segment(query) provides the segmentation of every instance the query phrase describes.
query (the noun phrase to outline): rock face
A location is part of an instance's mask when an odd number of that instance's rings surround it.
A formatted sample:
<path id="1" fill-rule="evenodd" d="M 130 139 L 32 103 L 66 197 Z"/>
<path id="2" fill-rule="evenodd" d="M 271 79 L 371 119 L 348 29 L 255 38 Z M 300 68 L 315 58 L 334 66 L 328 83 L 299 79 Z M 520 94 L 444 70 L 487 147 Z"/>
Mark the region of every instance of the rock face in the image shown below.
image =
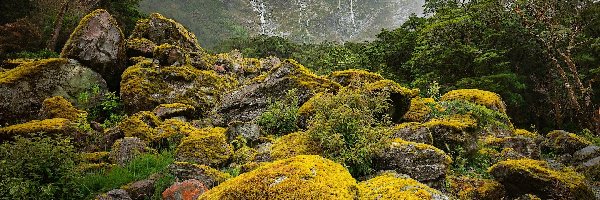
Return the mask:
<path id="1" fill-rule="evenodd" d="M 442 200 L 449 200 L 450 198 L 440 192 L 425 185 L 417 181 L 407 177 L 403 177 L 394 173 L 385 173 L 381 175 L 358 184 L 358 199 L 419 199 Z"/>
<path id="2" fill-rule="evenodd" d="M 71 58 L 77 60 L 84 65 L 101 74 L 113 89 L 117 89 L 121 74 L 126 68 L 125 63 L 126 59 L 125 50 L 125 37 L 118 25 L 116 19 L 111 16 L 106 10 L 99 9 L 89 14 L 81 20 L 79 25 L 71 35 L 70 39 L 68 40 L 61 53 L 61 58 Z"/>
<path id="3" fill-rule="evenodd" d="M 203 194 L 199 199 L 203 200 L 210 199 L 354 199 L 356 190 L 356 182 L 343 166 L 332 161 L 323 158 L 319 156 L 298 156 L 289 159 L 279 160 L 238 176 L 225 182 Z"/>
<path id="4" fill-rule="evenodd" d="M 26 62 L 11 70 L 0 74 L 0 124 L 14 124 L 31 120 L 36 119 L 45 99 L 56 96 L 61 96 L 73 103 L 77 101 L 80 94 L 88 94 L 87 103 L 80 103 L 75 105 L 81 108 L 86 107 L 91 107 L 100 103 L 95 100 L 100 98 L 106 90 L 106 83 L 101 75 L 87 68 L 82 66 L 74 60 L 60 59 L 46 59 L 44 60 Z"/>
<path id="5" fill-rule="evenodd" d="M 209 189 L 200 181 L 194 179 L 190 179 L 182 182 L 177 182 L 165 190 L 162 194 L 162 200 L 196 200 L 201 195 Z"/>
<path id="6" fill-rule="evenodd" d="M 311 73 L 304 67 L 292 60 L 287 60 L 273 69 L 265 76 L 255 78 L 255 82 L 244 86 L 223 96 L 220 106 L 216 108 L 216 112 L 221 115 L 223 126 L 234 120 L 245 122 L 251 121 L 259 116 L 263 113 L 271 102 L 270 100 L 275 100 L 283 98 L 289 89 L 297 89 L 297 93 L 300 105 L 305 102 L 317 92 L 326 91 L 336 91 L 341 85 L 327 79 L 319 77 Z"/>
<path id="7" fill-rule="evenodd" d="M 449 169 L 451 162 L 451 158 L 442 151 L 430 145 L 421 143 L 409 142 L 399 139 L 394 139 L 388 146 L 379 152 L 374 160 L 375 166 L 374 168 L 378 170 L 393 170 L 399 173 L 406 174 L 412 178 L 425 183 L 430 182 L 428 183 L 443 181 Z"/>
<path id="8" fill-rule="evenodd" d="M 543 199 L 595 199 L 594 195 L 587 185 L 583 176 L 569 169 L 563 170 L 556 170 L 551 168 L 547 162 L 528 159 L 521 159 L 519 160 L 511 160 L 499 162 L 490 168 L 490 172 L 497 180 L 503 184 L 506 189 L 508 195 L 515 197 L 526 194 L 533 194 Z"/>

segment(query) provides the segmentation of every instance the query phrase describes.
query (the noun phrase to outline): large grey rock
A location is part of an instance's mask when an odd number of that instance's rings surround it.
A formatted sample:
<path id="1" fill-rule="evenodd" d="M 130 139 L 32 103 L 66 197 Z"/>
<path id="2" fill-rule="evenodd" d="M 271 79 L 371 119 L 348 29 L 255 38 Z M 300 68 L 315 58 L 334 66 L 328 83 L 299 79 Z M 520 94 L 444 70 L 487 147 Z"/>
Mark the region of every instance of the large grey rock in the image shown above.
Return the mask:
<path id="1" fill-rule="evenodd" d="M 56 96 L 62 96 L 80 109 L 99 105 L 99 100 L 107 90 L 106 83 L 101 75 L 81 65 L 76 60 L 60 59 L 46 59 L 30 62 L 26 62 L 11 70 L 0 74 L 0 125 L 19 123 L 36 119 L 45 99 Z"/>
<path id="2" fill-rule="evenodd" d="M 107 81 L 110 87 L 117 90 L 122 72 L 126 69 L 125 38 L 115 18 L 110 15 L 106 10 L 99 9 L 89 14 L 81 20 L 79 24 L 64 47 L 61 53 L 61 58 L 71 58 L 77 60 L 86 66 L 101 74 Z"/>
<path id="3" fill-rule="evenodd" d="M 573 156 L 574 161 L 578 162 L 585 161 L 589 159 L 591 159 L 595 157 L 600 156 L 600 148 L 599 146 L 591 145 L 589 146 L 584 148 L 574 153 Z"/>

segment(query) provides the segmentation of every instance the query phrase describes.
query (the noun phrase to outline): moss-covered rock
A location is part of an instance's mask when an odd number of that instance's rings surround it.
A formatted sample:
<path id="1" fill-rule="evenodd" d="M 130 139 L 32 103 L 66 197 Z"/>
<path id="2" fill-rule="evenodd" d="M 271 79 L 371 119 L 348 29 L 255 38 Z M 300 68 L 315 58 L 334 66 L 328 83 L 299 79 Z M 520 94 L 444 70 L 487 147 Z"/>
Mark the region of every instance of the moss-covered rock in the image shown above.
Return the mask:
<path id="1" fill-rule="evenodd" d="M 399 124 L 394 127 L 391 132 L 390 138 L 399 138 L 407 141 L 428 144 L 433 145 L 433 138 L 431 132 L 429 128 L 420 123 L 414 122 L 406 123 Z"/>
<path id="2" fill-rule="evenodd" d="M 257 157 L 258 151 L 255 149 L 251 148 L 247 146 L 243 146 L 235 151 L 232 156 L 232 161 L 234 165 L 239 166 L 255 161 L 256 155 Z"/>
<path id="3" fill-rule="evenodd" d="M 397 83 L 393 81 L 389 80 L 381 80 L 376 82 L 369 84 L 365 86 L 368 92 L 383 92 L 388 94 L 389 96 L 388 98 L 390 102 L 390 108 L 388 112 L 389 115 L 394 122 L 398 122 L 402 120 L 402 118 L 409 109 L 411 101 L 411 99 L 417 96 L 420 90 L 414 89 L 409 89 L 401 86 Z"/>
<path id="4" fill-rule="evenodd" d="M 125 138 L 117 140 L 113 145 L 110 152 L 109 157 L 112 163 L 117 164 L 123 166 L 127 164 L 140 154 L 147 152 L 148 148 L 147 143 L 138 138 L 134 137 L 125 137 Z"/>
<path id="5" fill-rule="evenodd" d="M 195 179 L 200 181 L 209 188 L 214 187 L 227 180 L 232 177 L 228 174 L 220 171 L 211 167 L 205 165 L 197 164 L 186 162 L 176 162 L 168 166 L 170 172 L 178 179 L 183 180 Z"/>
<path id="6" fill-rule="evenodd" d="M 303 132 L 296 132 L 284 136 L 276 140 L 273 144 L 271 153 L 271 157 L 275 160 L 285 159 L 300 155 L 320 155 L 321 151 L 320 146 L 318 142 L 312 140 L 309 135 Z"/>
<path id="7" fill-rule="evenodd" d="M 476 131 L 477 124 L 474 119 L 467 115 L 457 115 L 444 118 L 434 119 L 422 124 L 430 130 L 433 138 L 433 145 L 438 148 L 442 149 L 447 152 L 452 152 L 460 148 L 468 152 L 472 152 L 477 150 L 477 140 L 478 136 Z"/>
<path id="8" fill-rule="evenodd" d="M 62 96 L 56 96 L 49 98 L 45 99 L 42 104 L 42 108 L 40 114 L 43 119 L 59 118 L 63 118 L 68 119 L 74 121 L 78 119 L 82 115 L 86 115 L 86 112 L 75 108 L 71 103 Z"/>
<path id="9" fill-rule="evenodd" d="M 428 118 L 432 110 L 431 106 L 441 107 L 435 102 L 436 101 L 432 98 L 425 98 L 418 97 L 411 99 L 411 100 L 409 109 L 403 117 L 403 121 L 404 120 L 412 122 L 425 122 Z"/>
<path id="10" fill-rule="evenodd" d="M 343 86 L 347 86 L 352 84 L 353 83 L 368 84 L 376 82 L 384 79 L 381 75 L 363 70 L 357 69 L 348 69 L 350 70 L 338 71 L 332 72 L 328 77 L 328 79 L 338 83 Z"/>
<path id="11" fill-rule="evenodd" d="M 39 112 L 45 99 L 56 96 L 61 96 L 73 103 L 79 108 L 84 109 L 96 106 L 101 103 L 97 100 L 101 98 L 106 91 L 106 83 L 99 74 L 87 68 L 82 66 L 74 60 L 60 59 L 53 59 L 47 59 L 24 63 L 15 68 L 0 74 L 0 124 L 15 124 L 38 119 Z"/>
<path id="12" fill-rule="evenodd" d="M 153 138 L 155 145 L 160 148 L 169 148 L 180 144 L 181 140 L 194 132 L 196 132 L 200 130 L 190 123 L 182 121 L 178 119 L 168 119 L 155 128 L 157 134 Z"/>
<path id="13" fill-rule="evenodd" d="M 0 141 L 10 139 L 15 136 L 19 135 L 24 136 L 31 133 L 43 133 L 51 135 L 60 134 L 66 136 L 74 134 L 76 131 L 76 125 L 67 119 L 61 118 L 52 118 L 54 119 L 35 120 L 21 124 L 18 124 L 1 128 L 0 129 Z"/>
<path id="14" fill-rule="evenodd" d="M 190 55 L 186 51 L 181 48 L 180 47 L 169 44 L 161 44 L 163 45 L 156 46 L 153 52 L 153 57 L 158 60 L 160 65 L 163 66 L 178 66 L 189 65 L 191 64 Z"/>
<path id="15" fill-rule="evenodd" d="M 440 192 L 425 185 L 417 181 L 407 177 L 403 177 L 394 173 L 385 173 L 381 175 L 358 184 L 358 199 L 363 200 L 386 199 L 395 199 L 418 200 L 448 200 L 449 198 Z"/>
<path id="16" fill-rule="evenodd" d="M 184 117 L 187 119 L 192 119 L 197 118 L 200 116 L 199 115 L 196 111 L 195 107 L 194 107 L 190 105 L 179 103 L 174 103 L 172 104 L 162 104 L 156 107 L 153 111 L 156 116 L 162 119 L 166 119 L 180 117 Z"/>
<path id="17" fill-rule="evenodd" d="M 508 195 L 514 197 L 526 194 L 534 194 L 543 199 L 595 199 L 594 195 L 586 184 L 585 177 L 569 168 L 559 170 L 551 168 L 547 162 L 528 159 L 522 159 L 518 160 L 509 160 L 500 162 L 496 164 L 489 169 L 490 174 L 494 176 L 496 180 L 502 183 L 506 189 Z"/>
<path id="18" fill-rule="evenodd" d="M 125 105 L 126 110 L 130 112 L 135 112 L 143 110 L 151 110 L 161 104 L 183 103 L 195 107 L 197 111 L 204 113 L 214 107 L 219 98 L 222 93 L 236 84 L 219 76 L 213 71 L 202 71 L 190 66 L 184 66 L 176 67 L 172 66 L 166 67 L 159 67 L 155 65 L 150 61 L 146 60 L 128 68 L 124 73 L 121 84 L 121 97 Z"/>
<path id="19" fill-rule="evenodd" d="M 135 28 L 130 37 L 130 39 L 138 38 L 144 38 L 152 42 L 157 45 L 166 44 L 176 45 L 183 48 L 189 52 L 203 51 L 198 43 L 195 35 L 179 23 L 171 19 L 166 18 L 158 13 L 154 13 L 149 16 L 149 19 L 143 19 L 138 21 Z"/>
<path id="20" fill-rule="evenodd" d="M 512 137 L 505 137 L 499 138 L 491 136 L 487 136 L 489 137 L 482 138 L 484 145 L 491 147 L 495 149 L 506 149 L 508 148 L 513 150 L 522 156 L 534 159 L 540 158 L 541 152 L 540 146 L 538 145 L 540 141 L 532 138 L 520 136 Z"/>
<path id="21" fill-rule="evenodd" d="M 209 189 L 200 181 L 193 179 L 189 179 L 191 180 L 186 180 L 182 182 L 176 182 L 164 191 L 162 193 L 162 200 L 192 200 L 199 199 L 197 198 Z"/>
<path id="22" fill-rule="evenodd" d="M 91 152 L 89 153 L 82 153 L 81 156 L 82 161 L 89 163 L 104 163 L 109 162 L 109 158 L 110 152 Z"/>
<path id="23" fill-rule="evenodd" d="M 393 170 L 399 173 L 406 174 L 420 182 L 431 183 L 438 185 L 443 182 L 452 162 L 451 158 L 443 151 L 433 146 L 421 143 L 410 142 L 399 139 L 392 139 L 389 144 L 378 152 L 374 159 L 374 168 L 377 170 Z"/>
<path id="24" fill-rule="evenodd" d="M 472 102 L 486 107 L 490 109 L 498 111 L 502 113 L 506 113 L 506 105 L 498 94 L 492 92 L 475 89 L 460 89 L 458 90 L 454 90 L 447 93 L 442 96 L 440 100 L 445 101 L 462 100 Z"/>
<path id="25" fill-rule="evenodd" d="M 544 148 L 557 153 L 561 153 L 572 154 L 579 150 L 591 145 L 591 142 L 590 142 L 584 138 L 572 133 L 561 130 L 550 131 L 546 136 L 546 140 L 542 143 Z"/>
<path id="26" fill-rule="evenodd" d="M 492 200 L 503 199 L 505 196 L 505 191 L 503 185 L 498 182 L 494 180 L 486 179 L 474 178 L 462 176 L 456 177 L 457 176 L 452 176 L 447 179 L 450 187 L 450 192 L 459 199 L 469 199 Z"/>
<path id="27" fill-rule="evenodd" d="M 354 199 L 356 194 L 356 182 L 344 167 L 334 162 L 318 156 L 297 156 L 292 158 L 276 161 L 227 181 L 203 194 L 199 199 L 266 199 Z"/>
<path id="28" fill-rule="evenodd" d="M 157 131 L 155 128 L 161 125 L 162 121 L 153 113 L 148 111 L 142 111 L 131 116 L 125 119 L 118 124 L 118 129 L 123 132 L 124 137 L 136 137 L 148 142 L 152 142 L 157 135 Z"/>
<path id="29" fill-rule="evenodd" d="M 65 45 L 61 53 L 61 58 L 71 58 L 77 60 L 84 65 L 101 74 L 108 83 L 111 88 L 118 90 L 121 74 L 126 68 L 126 64 L 125 37 L 120 29 L 116 20 L 105 10 L 99 9 L 89 14 L 83 18 Z"/>
<path id="30" fill-rule="evenodd" d="M 289 90 L 296 89 L 300 105 L 305 102 L 316 93 L 326 91 L 336 91 L 340 85 L 327 79 L 317 76 L 295 61 L 291 60 L 286 60 L 281 64 L 265 74 L 258 77 L 250 84 L 228 93 L 223 96 L 222 103 L 214 110 L 223 118 L 222 120 L 223 126 L 232 121 L 250 122 L 259 116 L 265 111 L 272 101 L 282 99 Z"/>
<path id="31" fill-rule="evenodd" d="M 196 163 L 211 166 L 222 166 L 229 159 L 232 153 L 231 147 L 227 142 L 225 134 L 226 129 L 218 127 L 216 128 L 206 128 L 193 132 L 187 137 L 182 140 L 180 145 L 176 148 L 176 157 L 178 161 L 184 161 Z"/>
<path id="32" fill-rule="evenodd" d="M 127 54 L 128 57 L 139 57 L 137 56 L 145 57 L 149 58 L 153 56 L 154 48 L 155 50 L 156 45 L 155 43 L 145 38 L 131 38 L 129 39 L 128 39 L 126 44 Z"/>
<path id="33" fill-rule="evenodd" d="M 227 135 L 228 141 L 241 140 L 245 141 L 247 143 L 253 143 L 258 142 L 258 141 L 261 137 L 261 129 L 259 125 L 255 122 L 247 122 L 233 121 L 228 124 Z"/>

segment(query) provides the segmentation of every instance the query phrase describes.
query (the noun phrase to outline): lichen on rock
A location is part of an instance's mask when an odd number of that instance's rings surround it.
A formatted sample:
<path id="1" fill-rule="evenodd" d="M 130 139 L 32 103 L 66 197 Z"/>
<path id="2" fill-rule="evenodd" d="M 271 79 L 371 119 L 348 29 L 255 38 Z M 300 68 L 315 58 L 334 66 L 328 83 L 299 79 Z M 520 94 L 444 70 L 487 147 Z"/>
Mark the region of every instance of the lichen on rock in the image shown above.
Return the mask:
<path id="1" fill-rule="evenodd" d="M 87 113 L 74 107 L 68 100 L 61 96 L 57 96 L 48 98 L 43 101 L 40 115 L 44 119 L 59 118 L 63 118 L 68 119 L 74 121 L 78 119 L 82 115 L 86 115 Z"/>
<path id="2" fill-rule="evenodd" d="M 487 91 L 475 89 L 461 89 L 457 90 L 454 90 L 447 93 L 442 96 L 440 100 L 443 101 L 462 100 L 472 102 L 486 107 L 490 109 L 498 111 L 502 113 L 506 113 L 506 106 L 499 95 L 495 93 Z"/>
<path id="3" fill-rule="evenodd" d="M 431 188 L 413 179 L 407 177 L 403 177 L 398 174 L 392 173 L 385 173 L 358 184 L 358 199 L 364 200 L 381 199 L 395 199 L 418 200 L 448 200 L 451 199 L 439 191 Z"/>
<path id="4" fill-rule="evenodd" d="M 233 152 L 231 147 L 227 142 L 225 134 L 226 129 L 218 127 L 214 128 L 206 128 L 193 132 L 187 137 L 183 139 L 175 151 L 177 161 L 183 161 L 206 165 L 215 167 L 223 165 L 230 157 Z"/>
<path id="5" fill-rule="evenodd" d="M 23 136 L 28 134 L 35 133 L 56 134 L 69 135 L 75 133 L 76 129 L 75 125 L 70 120 L 62 118 L 52 118 L 54 119 L 35 120 L 21 124 L 14 125 L 0 128 L 0 141 L 10 139 L 15 136 L 19 135 Z"/>
<path id="6" fill-rule="evenodd" d="M 273 144 L 271 153 L 271 157 L 275 160 L 285 159 L 300 155 L 320 155 L 321 153 L 320 144 L 317 142 L 312 140 L 308 134 L 303 132 L 297 132 L 288 134 L 276 140 Z"/>

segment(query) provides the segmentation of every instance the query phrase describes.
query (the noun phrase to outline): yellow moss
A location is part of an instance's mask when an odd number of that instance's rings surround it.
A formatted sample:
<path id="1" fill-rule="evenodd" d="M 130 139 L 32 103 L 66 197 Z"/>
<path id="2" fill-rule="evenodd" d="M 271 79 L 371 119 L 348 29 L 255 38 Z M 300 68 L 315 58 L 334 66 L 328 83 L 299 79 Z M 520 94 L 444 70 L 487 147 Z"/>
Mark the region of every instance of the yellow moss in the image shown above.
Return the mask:
<path id="1" fill-rule="evenodd" d="M 96 10 L 88 14 L 81 19 L 78 25 L 72 33 L 62 49 L 60 57 L 63 58 L 73 50 L 74 45 L 72 45 L 74 39 L 79 39 L 83 33 L 81 30 L 84 28 L 86 28 L 92 18 L 102 13 L 108 13 L 106 10 L 102 9 L 96 9 Z M 112 17 L 108 20 L 110 20 L 110 24 L 117 25 L 118 25 L 118 23 L 114 17 Z M 115 27 L 119 30 L 120 38 L 124 39 L 125 37 L 119 26 Z M 120 48 L 124 48 L 124 44 L 123 46 Z"/>
<path id="2" fill-rule="evenodd" d="M 457 130 L 464 130 L 468 128 L 472 128 L 477 126 L 476 120 L 475 120 L 469 115 L 454 115 L 447 118 L 443 118 L 439 119 L 440 118 L 433 119 L 428 122 L 424 123 L 423 125 L 430 128 L 432 127 L 439 126 L 451 127 Z"/>
<path id="3" fill-rule="evenodd" d="M 254 160 L 258 153 L 255 149 L 245 146 L 243 146 L 243 147 L 235 151 L 232 157 L 233 162 L 237 164 L 242 164 L 242 165 L 250 162 Z"/>
<path id="4" fill-rule="evenodd" d="M 66 59 L 56 58 L 52 58 L 50 59 L 46 59 L 30 62 L 25 62 L 15 68 L 0 74 L 0 85 L 5 84 L 10 84 L 17 80 L 27 77 L 34 79 L 36 79 L 37 74 L 43 70 L 59 68 L 61 66 L 67 64 L 68 61 Z"/>
<path id="5" fill-rule="evenodd" d="M 326 93 L 320 92 L 316 94 L 311 98 L 304 103 L 298 110 L 298 114 L 307 116 L 312 114 L 315 112 L 314 107 L 314 101 L 320 98 Z"/>
<path id="6" fill-rule="evenodd" d="M 363 200 L 388 199 L 422 200 L 426 200 L 433 199 L 434 195 L 442 195 L 440 192 L 410 178 L 399 177 L 395 174 L 390 173 L 386 173 L 358 184 L 358 199 Z"/>
<path id="7" fill-rule="evenodd" d="M 120 123 L 119 127 L 123 132 L 126 137 L 136 137 L 148 142 L 153 141 L 157 133 L 156 127 L 160 126 L 162 123 L 158 117 L 151 112 L 147 111 L 144 111 L 137 113 L 132 116 L 127 118 Z"/>
<path id="8" fill-rule="evenodd" d="M 207 177 L 215 182 L 215 184 L 219 184 L 231 178 L 232 178 L 230 174 L 226 173 L 223 172 L 209 166 L 204 165 L 200 164 L 196 164 L 187 162 L 174 162 L 175 166 L 181 166 L 181 168 L 194 168 L 199 169 L 201 170 L 203 175 L 207 176 Z"/>
<path id="9" fill-rule="evenodd" d="M 154 140 L 158 141 L 166 139 L 173 139 L 173 137 L 182 137 L 189 136 L 192 132 L 199 131 L 199 129 L 198 129 L 191 124 L 180 120 L 174 119 L 166 119 L 161 125 L 156 128 L 156 135 L 154 138 Z"/>
<path id="10" fill-rule="evenodd" d="M 153 13 L 150 15 L 150 19 L 146 19 L 138 20 L 134 29 L 133 33 L 130 38 L 143 38 L 144 35 L 148 34 L 149 28 L 150 28 L 150 24 L 152 20 L 156 20 L 161 22 L 170 24 L 169 29 L 175 29 L 170 31 L 178 32 L 182 36 L 189 42 L 193 42 L 192 46 L 186 48 L 194 48 L 198 50 L 202 50 L 200 46 L 197 42 L 197 38 L 196 38 L 195 34 L 189 31 L 181 24 L 171 19 L 165 17 L 158 13 Z M 169 43 L 174 44 L 179 43 L 176 41 L 169 41 Z M 179 40 L 182 38 L 174 38 Z M 166 34 L 164 33 L 156 33 L 159 34 Z M 172 34 L 177 34 L 175 33 L 169 33 Z"/>
<path id="11" fill-rule="evenodd" d="M 403 117 L 404 120 L 415 122 L 424 122 L 432 111 L 432 110 L 429 105 L 433 105 L 439 109 L 442 107 L 437 104 L 433 98 L 425 98 L 417 97 L 412 99 L 411 100 L 410 106 L 408 111 Z"/>
<path id="12" fill-rule="evenodd" d="M 449 183 L 451 188 L 451 192 L 455 195 L 460 199 L 499 199 L 504 197 L 504 189 L 503 185 L 498 182 L 494 180 L 473 178 L 461 176 L 462 177 L 448 177 L 447 179 Z"/>
<path id="13" fill-rule="evenodd" d="M 401 86 L 397 83 L 391 80 L 381 80 L 374 83 L 368 84 L 365 88 L 369 91 L 386 91 L 394 93 L 398 93 L 404 96 L 411 98 L 415 97 L 418 95 L 419 91 L 418 89 L 409 89 Z"/>
<path id="14" fill-rule="evenodd" d="M 55 118 L 51 119 L 47 119 L 39 121 L 40 120 L 34 120 L 26 123 L 14 125 L 2 128 L 0 128 L 0 139 L 6 139 L 16 135 L 20 135 L 32 133 L 37 133 L 41 132 L 48 133 L 57 133 L 70 134 L 69 129 L 74 129 L 74 124 L 70 120 L 62 118 Z"/>
<path id="15" fill-rule="evenodd" d="M 300 155 L 319 155 L 321 152 L 320 146 L 318 142 L 311 140 L 309 135 L 303 132 L 296 132 L 284 136 L 280 138 L 274 142 L 272 147 L 271 156 L 274 160 L 284 159 L 289 158 Z"/>
<path id="16" fill-rule="evenodd" d="M 155 43 L 145 38 L 132 38 L 127 40 L 127 48 L 134 49 L 140 49 L 147 48 L 152 51 L 156 45 Z"/>
<path id="17" fill-rule="evenodd" d="M 365 83 L 363 84 L 373 83 L 384 79 L 381 75 L 363 70 L 357 69 L 351 69 L 347 70 L 341 71 L 336 71 L 329 75 L 328 78 L 342 85 L 343 86 L 347 86 L 354 82 Z"/>
<path id="18" fill-rule="evenodd" d="M 436 154 L 440 155 L 444 155 L 445 160 L 444 164 L 449 165 L 453 162 L 452 161 L 451 157 L 446 154 L 445 152 L 431 145 L 426 144 L 422 143 L 412 142 L 406 141 L 402 139 L 398 138 L 395 138 L 391 140 L 391 148 L 407 148 L 412 149 L 412 147 L 414 147 L 418 150 L 432 150 L 437 153 Z"/>
<path id="19" fill-rule="evenodd" d="M 108 161 L 108 159 L 110 152 L 93 152 L 91 153 L 82 153 L 81 156 L 82 160 L 88 162 L 92 163 L 96 163 L 101 162 Z"/>
<path id="20" fill-rule="evenodd" d="M 356 192 L 356 182 L 344 167 L 330 160 L 325 159 L 319 156 L 298 156 L 291 158 L 277 161 L 270 163 L 225 182 L 203 194 L 199 199 L 203 200 L 210 199 L 228 200 L 229 199 L 246 199 L 250 200 L 261 199 L 354 199 Z"/>
<path id="21" fill-rule="evenodd" d="M 514 136 L 520 136 L 530 138 L 538 138 L 542 136 L 537 133 L 535 133 L 528 131 L 524 129 L 516 129 L 513 133 Z"/>
<path id="22" fill-rule="evenodd" d="M 180 47 L 166 43 L 156 46 L 155 47 L 153 51 L 153 57 L 156 58 L 165 59 L 169 57 L 167 56 L 171 56 L 170 54 L 175 51 L 180 53 L 182 54 L 177 56 L 184 56 L 184 63 L 180 63 L 180 65 L 188 65 L 192 62 L 191 61 L 189 54 L 185 53 L 183 49 Z"/>
<path id="23" fill-rule="evenodd" d="M 472 102 L 503 113 L 506 113 L 506 107 L 500 96 L 500 95 L 492 92 L 475 89 L 460 89 L 458 90 L 454 90 L 447 93 L 442 96 L 440 100 L 443 101 L 462 100 Z"/>
<path id="24" fill-rule="evenodd" d="M 81 110 L 76 109 L 68 100 L 61 96 L 57 96 L 45 99 L 42 104 L 42 113 L 45 118 L 63 118 L 71 120 L 75 120 L 80 117 L 81 114 L 86 115 L 86 112 Z"/>
<path id="25" fill-rule="evenodd" d="M 337 91 L 341 86 L 341 85 L 328 79 L 319 76 L 315 74 L 305 67 L 300 64 L 296 61 L 291 59 L 285 59 L 282 63 L 270 70 L 270 72 L 266 73 L 254 78 L 252 82 L 262 82 L 266 80 L 270 74 L 277 71 L 281 68 L 291 66 L 291 72 L 286 76 L 293 80 L 299 86 L 315 90 L 314 92 Z"/>
<path id="26" fill-rule="evenodd" d="M 180 145 L 177 148 L 175 152 L 179 160 L 199 163 L 211 166 L 218 166 L 224 163 L 232 154 L 231 146 L 227 142 L 225 134 L 226 129 L 219 127 L 214 128 L 206 128 L 190 133 L 190 135 L 182 140 Z"/>
<path id="27" fill-rule="evenodd" d="M 499 168 L 506 168 L 511 171 L 515 173 L 526 173 L 538 179 L 542 180 L 546 180 L 563 183 L 566 186 L 571 189 L 580 188 L 585 182 L 585 177 L 582 175 L 576 172 L 571 168 L 566 168 L 561 171 L 554 170 L 550 168 L 547 162 L 538 160 L 529 159 L 525 158 L 526 159 L 509 160 L 500 162 L 494 165 L 487 171 L 491 172 Z"/>
<path id="28" fill-rule="evenodd" d="M 568 133 L 565 135 L 563 135 L 562 131 L 558 130 L 556 130 L 548 133 L 546 137 L 552 139 L 552 144 L 557 145 L 555 146 L 560 146 L 560 144 L 566 142 L 564 141 L 569 141 L 572 143 L 577 143 L 586 145 L 591 145 L 592 143 L 586 139 L 573 133 Z"/>

